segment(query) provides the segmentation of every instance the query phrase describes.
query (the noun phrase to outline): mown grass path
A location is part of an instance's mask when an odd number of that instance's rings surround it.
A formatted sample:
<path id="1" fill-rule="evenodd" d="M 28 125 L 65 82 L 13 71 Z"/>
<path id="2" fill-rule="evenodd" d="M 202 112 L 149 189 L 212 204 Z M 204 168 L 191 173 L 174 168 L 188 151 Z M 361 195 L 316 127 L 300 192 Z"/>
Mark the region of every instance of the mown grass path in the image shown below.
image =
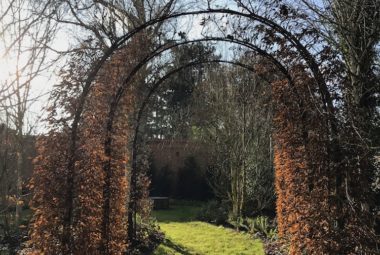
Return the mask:
<path id="1" fill-rule="evenodd" d="M 200 208 L 192 206 L 176 205 L 178 206 L 172 206 L 170 210 L 163 210 L 155 211 L 154 214 L 158 221 L 161 229 L 165 234 L 166 238 L 165 242 L 159 246 L 153 254 L 156 255 L 229 255 L 264 255 L 263 246 L 262 241 L 253 239 L 248 235 L 243 233 L 239 233 L 231 229 L 217 226 L 203 222 L 195 221 L 195 216 Z"/>

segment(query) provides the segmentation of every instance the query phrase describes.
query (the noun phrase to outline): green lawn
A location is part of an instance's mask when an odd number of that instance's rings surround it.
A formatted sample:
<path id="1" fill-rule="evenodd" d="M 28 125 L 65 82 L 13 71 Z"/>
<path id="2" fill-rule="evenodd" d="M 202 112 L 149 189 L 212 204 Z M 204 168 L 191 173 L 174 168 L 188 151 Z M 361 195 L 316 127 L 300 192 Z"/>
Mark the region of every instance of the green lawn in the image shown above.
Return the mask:
<path id="1" fill-rule="evenodd" d="M 155 211 L 154 214 L 158 221 L 161 229 L 165 234 L 166 238 L 165 242 L 159 246 L 153 255 L 201 255 L 205 254 L 216 255 L 264 255 L 263 246 L 260 240 L 255 240 L 246 234 L 242 233 L 238 233 L 233 230 L 194 220 L 199 208 L 199 207 L 184 205 L 175 205 L 169 210 L 163 210 Z"/>

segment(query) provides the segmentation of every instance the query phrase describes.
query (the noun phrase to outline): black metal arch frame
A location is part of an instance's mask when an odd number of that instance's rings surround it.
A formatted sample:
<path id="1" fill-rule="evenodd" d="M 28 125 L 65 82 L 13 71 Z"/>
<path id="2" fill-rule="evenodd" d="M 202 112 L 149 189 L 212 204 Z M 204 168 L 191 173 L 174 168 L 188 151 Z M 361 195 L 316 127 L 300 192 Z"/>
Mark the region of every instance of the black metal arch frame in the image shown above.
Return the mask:
<path id="1" fill-rule="evenodd" d="M 336 121 L 334 115 L 334 106 L 327 85 L 323 76 L 319 69 L 319 65 L 307 48 L 290 32 L 272 20 L 251 12 L 242 12 L 229 9 L 210 9 L 177 13 L 161 16 L 154 19 L 150 20 L 121 37 L 115 40 L 112 44 L 90 71 L 84 84 L 82 93 L 79 98 L 79 104 L 74 114 L 74 118 L 71 126 L 70 143 L 68 157 L 68 185 L 66 201 L 67 207 L 64 214 L 64 241 L 70 244 L 70 231 L 72 223 L 74 177 L 74 169 L 76 158 L 76 152 L 78 133 L 78 127 L 87 97 L 99 71 L 112 54 L 116 51 L 136 34 L 145 29 L 158 23 L 184 16 L 188 16 L 206 14 L 223 14 L 244 17 L 254 22 L 258 22 L 272 29 L 283 36 L 296 50 L 309 68 L 314 79 L 318 87 L 324 110 L 328 117 L 329 124 L 334 135 L 336 128 Z M 146 62 L 142 60 L 124 81 L 119 88 L 111 104 L 111 108 L 107 124 L 107 133 L 105 144 L 105 151 L 106 155 L 110 155 L 112 142 L 111 135 L 113 120 L 113 116 L 118 104 L 131 78 Z M 270 53 L 260 49 L 256 46 L 248 42 L 231 39 L 219 38 L 219 41 L 228 41 L 242 45 L 249 46 L 259 54 L 269 58 L 280 64 L 278 68 L 283 71 L 290 82 L 291 80 L 291 75 L 287 70 L 280 67 L 281 63 Z M 108 235 L 109 218 L 105 217 L 103 224 L 102 234 Z M 104 207 L 106 211 L 109 204 L 109 195 L 106 188 L 104 190 L 105 199 Z M 108 162 L 104 167 L 106 175 L 110 174 Z M 152 58 L 162 53 L 155 52 L 146 58 Z M 179 43 L 171 48 L 176 47 L 185 43 Z"/>
<path id="2" fill-rule="evenodd" d="M 86 98 L 91 88 L 92 84 L 95 79 L 97 74 L 109 57 L 120 47 L 134 36 L 134 35 L 143 30 L 158 23 L 184 16 L 188 16 L 206 14 L 223 14 L 242 17 L 261 23 L 266 26 L 273 29 L 284 37 L 298 51 L 300 55 L 305 61 L 318 85 L 322 98 L 324 106 L 329 113 L 333 113 L 334 111 L 333 103 L 324 78 L 319 69 L 319 65 L 312 55 L 307 49 L 292 33 L 273 21 L 267 18 L 251 12 L 247 13 L 229 9 L 209 9 L 203 10 L 176 13 L 158 17 L 148 21 L 132 30 L 123 36 L 115 40 L 99 61 L 92 69 L 84 83 L 83 89 L 76 112 L 75 112 L 71 130 L 72 154 L 75 152 L 75 143 L 77 136 L 77 128 L 83 111 Z M 75 162 L 70 162 L 69 167 Z"/>
<path id="3" fill-rule="evenodd" d="M 105 154 L 111 157 L 112 149 L 112 140 L 113 124 L 116 111 L 120 101 L 134 76 L 151 60 L 172 49 L 183 45 L 202 42 L 217 41 L 228 42 L 242 46 L 255 52 L 267 59 L 281 72 L 291 85 L 293 83 L 292 79 L 286 67 L 269 53 L 253 44 L 242 40 L 219 37 L 206 37 L 208 38 L 180 41 L 174 43 L 172 42 L 158 47 L 147 55 L 143 59 L 139 61 L 124 79 L 120 86 L 118 87 L 110 105 L 110 109 L 107 120 L 106 129 L 107 132 L 104 147 Z M 137 171 L 136 160 L 136 156 L 137 137 L 135 132 L 132 151 L 132 162 L 130 190 L 131 190 L 131 197 L 134 198 L 134 194 L 136 186 Z M 128 213 L 129 223 L 130 221 L 129 232 L 130 237 L 135 235 L 135 208 L 134 199 L 131 200 L 130 209 Z M 107 180 L 109 180 L 111 173 L 111 162 L 107 161 L 104 166 L 106 174 L 106 182 L 104 190 L 105 199 L 105 203 L 109 204 L 110 195 L 107 188 L 108 184 Z M 179 69 L 168 72 L 165 76 L 157 81 L 158 86 L 165 80 L 175 73 L 187 67 L 202 63 L 195 62 L 179 67 Z M 249 70 L 254 71 L 252 68 L 244 64 L 231 61 L 226 61 L 218 60 L 221 62 L 239 65 Z M 217 61 L 208 61 L 208 63 L 215 62 L 219 62 Z M 109 205 L 104 207 L 108 210 Z M 154 89 L 150 91 L 154 93 Z M 207 60 L 202 62 L 207 63 Z"/>

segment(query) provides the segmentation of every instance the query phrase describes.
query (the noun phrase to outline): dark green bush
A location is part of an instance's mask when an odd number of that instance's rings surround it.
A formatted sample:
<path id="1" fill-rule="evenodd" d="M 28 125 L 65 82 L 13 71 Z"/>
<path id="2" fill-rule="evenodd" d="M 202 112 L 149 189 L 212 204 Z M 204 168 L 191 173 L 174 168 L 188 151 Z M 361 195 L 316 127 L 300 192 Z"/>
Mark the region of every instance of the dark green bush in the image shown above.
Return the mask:
<path id="1" fill-rule="evenodd" d="M 138 222 L 137 227 L 136 238 L 133 244 L 128 249 L 127 254 L 133 255 L 150 254 L 164 241 L 165 237 L 163 233 L 160 230 L 159 226 L 155 220 L 151 219 L 148 223 Z"/>
<path id="2" fill-rule="evenodd" d="M 213 197 L 212 192 L 207 182 L 206 177 L 203 171 L 195 158 L 191 156 L 185 159 L 184 163 L 184 167 L 179 169 L 176 195 L 181 199 L 192 200 L 200 200 L 204 201 Z"/>
<path id="3" fill-rule="evenodd" d="M 207 204 L 203 206 L 199 213 L 198 218 L 200 220 L 216 224 L 223 224 L 227 223 L 229 211 L 229 207 L 228 203 L 224 202 L 221 202 L 213 200 L 207 203 Z"/>
<path id="4" fill-rule="evenodd" d="M 151 164 L 150 170 L 151 182 L 151 190 L 150 195 L 153 196 L 172 196 L 175 191 L 175 178 L 173 170 L 171 169 L 169 165 L 167 165 L 159 169 L 157 169 L 155 165 Z"/>

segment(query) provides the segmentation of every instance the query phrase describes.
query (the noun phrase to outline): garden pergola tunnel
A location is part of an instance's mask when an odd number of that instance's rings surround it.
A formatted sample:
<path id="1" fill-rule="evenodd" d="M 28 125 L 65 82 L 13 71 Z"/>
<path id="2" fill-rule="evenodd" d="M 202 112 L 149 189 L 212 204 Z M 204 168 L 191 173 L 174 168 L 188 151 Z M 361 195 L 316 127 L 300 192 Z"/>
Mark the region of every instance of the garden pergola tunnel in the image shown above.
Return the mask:
<path id="1" fill-rule="evenodd" d="M 76 254 L 75 215 L 78 211 L 74 202 L 76 185 L 87 185 L 79 181 L 79 167 L 84 159 L 78 156 L 78 143 L 83 116 L 88 111 L 95 110 L 86 107 L 90 100 L 97 101 L 94 90 L 99 73 L 127 44 L 135 36 L 156 24 L 181 17 L 209 14 L 219 14 L 244 18 L 253 23 L 259 23 L 272 32 L 280 35 L 292 50 L 298 54 L 299 61 L 287 67 L 284 63 L 284 59 L 250 42 L 231 37 L 211 37 L 173 42 L 158 47 L 142 58 L 123 78 L 122 82 L 110 86 L 112 96 L 103 119 L 96 120 L 105 126 L 103 140 L 101 141 L 104 158 L 97 160 L 97 167 L 103 171 L 104 179 L 102 198 L 102 214 L 98 220 L 101 221 L 101 231 L 95 234 L 102 244 L 94 248 L 101 254 L 117 254 L 116 247 L 125 247 L 116 245 L 119 240 L 114 240 L 110 226 L 112 219 L 112 191 L 118 188 L 111 186 L 114 166 L 112 161 L 115 139 L 115 117 L 133 79 L 147 63 L 165 52 L 185 44 L 213 41 L 227 42 L 245 47 L 271 62 L 283 76 L 275 83 L 273 91 L 275 100 L 281 108 L 277 115 L 278 132 L 283 131 L 290 136 L 275 135 L 279 157 L 276 163 L 276 185 L 278 194 L 277 211 L 279 215 L 280 234 L 286 238 L 289 233 L 293 254 L 299 254 L 303 250 L 310 250 L 323 245 L 327 251 L 333 241 L 339 243 L 337 234 L 331 230 L 326 238 L 327 242 L 318 236 L 323 229 L 316 226 L 322 221 L 319 209 L 323 211 L 323 216 L 331 216 L 333 224 L 337 219 L 336 212 L 344 205 L 339 205 L 333 213 L 328 211 L 330 195 L 321 194 L 321 198 L 327 201 L 314 201 L 309 199 L 307 190 L 303 190 L 302 182 L 308 182 L 309 193 L 325 186 L 313 177 L 324 178 L 330 183 L 337 182 L 337 176 L 340 172 L 328 164 L 324 165 L 325 169 L 315 172 L 313 160 L 307 157 L 311 151 L 321 159 L 325 159 L 335 163 L 340 160 L 338 139 L 337 121 L 332 98 L 324 76 L 319 68 L 318 62 L 296 36 L 275 21 L 251 12 L 209 8 L 205 10 L 167 14 L 148 21 L 115 40 L 112 44 L 95 63 L 86 78 L 75 108 L 69 133 L 65 167 L 66 175 L 63 200 L 64 207 L 61 220 L 62 236 L 58 237 L 62 254 Z M 195 65 L 215 62 L 233 64 L 254 72 L 254 68 L 245 63 L 225 60 L 193 61 L 170 71 L 154 83 L 147 96 L 141 103 L 133 136 L 132 163 L 130 187 L 131 204 L 129 206 L 129 238 L 134 237 L 135 225 L 133 218 L 136 209 L 133 198 L 136 186 L 136 150 L 140 118 L 149 98 L 162 83 L 172 75 L 184 69 Z M 312 209 L 302 211 L 293 203 L 294 197 Z M 318 118 L 319 122 L 315 127 L 303 124 L 312 118 Z M 322 150 L 313 150 L 318 147 L 318 143 L 327 147 L 328 153 Z M 306 241 L 301 240 L 311 231 L 317 237 L 311 237 Z M 282 195 L 281 189 L 285 189 L 292 197 Z M 296 149 L 283 152 L 286 146 Z M 291 180 L 282 174 L 285 172 L 291 175 Z M 309 138 L 308 133 L 321 135 Z M 99 131 L 86 128 L 87 133 Z M 342 194 L 336 192 L 335 196 L 342 199 Z M 345 226 L 338 226 L 343 231 L 348 231 Z M 289 164 L 285 165 L 286 157 L 290 157 Z M 307 175 L 301 174 L 300 169 L 306 171 Z M 46 222 L 45 230 L 51 228 Z M 324 208 L 320 208 L 322 203 L 326 202 Z M 44 251 L 47 247 L 37 247 Z M 319 134 L 322 130 L 328 134 Z M 327 228 L 333 228 L 329 222 Z M 39 209 L 42 216 L 44 209 Z M 297 189 L 298 183 L 302 189 Z M 35 239 L 40 238 L 35 233 Z M 39 243 L 32 238 L 32 242 Z M 282 209 L 287 204 L 286 210 Z"/>
<path id="2" fill-rule="evenodd" d="M 213 37 L 209 37 L 202 39 L 188 40 L 176 42 L 171 42 L 167 45 L 160 47 L 153 51 L 137 64 L 126 77 L 122 85 L 118 88 L 112 101 L 109 114 L 107 118 L 107 128 L 108 138 L 105 143 L 105 150 L 109 158 L 112 150 L 112 138 L 114 117 L 119 103 L 125 92 L 133 79 L 138 73 L 149 61 L 174 48 L 184 45 L 202 42 L 215 41 L 227 42 L 243 46 L 255 52 L 272 63 L 287 80 L 292 84 L 292 81 L 289 73 L 283 65 L 270 54 L 267 52 L 254 45 L 244 41 L 229 38 Z M 208 60 L 206 61 L 199 61 L 191 62 L 176 69 L 170 71 L 156 82 L 150 90 L 146 99 L 144 99 L 138 111 L 137 121 L 132 146 L 132 167 L 131 169 L 130 196 L 132 203 L 129 207 L 129 236 L 133 239 L 136 229 L 135 225 L 136 207 L 134 196 L 134 191 L 136 187 L 136 162 L 136 157 L 137 137 L 141 116 L 145 106 L 150 97 L 162 83 L 172 75 L 186 68 L 196 65 L 207 63 L 226 63 L 233 64 L 254 72 L 254 68 L 246 64 L 234 61 L 218 60 Z M 106 167 L 110 169 L 110 164 Z"/>

